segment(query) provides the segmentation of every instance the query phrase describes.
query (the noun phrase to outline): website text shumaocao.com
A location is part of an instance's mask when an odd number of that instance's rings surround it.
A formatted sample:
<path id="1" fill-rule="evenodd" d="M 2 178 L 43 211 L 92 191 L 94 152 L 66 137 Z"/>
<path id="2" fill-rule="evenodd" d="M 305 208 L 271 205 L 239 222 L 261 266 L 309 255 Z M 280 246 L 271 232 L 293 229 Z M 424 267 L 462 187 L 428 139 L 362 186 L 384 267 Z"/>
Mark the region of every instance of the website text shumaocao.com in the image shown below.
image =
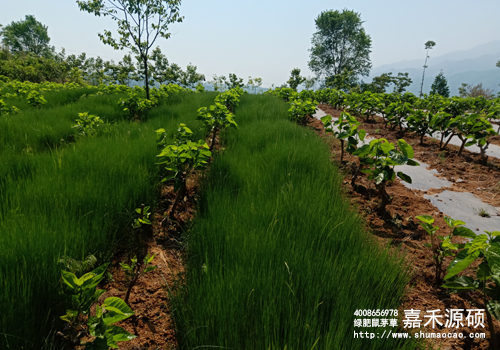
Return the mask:
<path id="1" fill-rule="evenodd" d="M 409 338 L 442 339 L 450 338 L 461 339 L 467 338 L 474 339 L 476 338 L 481 339 L 485 339 L 486 337 L 485 333 L 471 333 L 465 336 L 463 333 L 429 332 L 424 332 L 420 331 L 414 334 L 403 332 L 394 332 L 391 330 L 388 331 L 386 330 L 382 333 L 376 332 L 358 332 L 354 331 L 354 338 L 360 338 L 369 339 L 380 338 L 405 339 Z"/>
<path id="2" fill-rule="evenodd" d="M 452 338 L 457 339 L 485 339 L 484 326 L 485 317 L 484 313 L 485 309 L 446 309 L 444 314 L 439 310 L 428 310 L 422 313 L 422 310 L 404 310 L 404 318 L 398 317 L 398 309 L 375 310 L 361 309 L 355 311 L 354 328 L 354 338 L 374 339 L 379 338 L 405 339 L 409 338 L 442 339 Z M 470 328 L 471 332 L 463 332 L 458 330 L 464 327 Z M 396 332 L 402 328 L 409 332 Z M 421 326 L 425 328 L 425 331 L 421 330 Z"/>

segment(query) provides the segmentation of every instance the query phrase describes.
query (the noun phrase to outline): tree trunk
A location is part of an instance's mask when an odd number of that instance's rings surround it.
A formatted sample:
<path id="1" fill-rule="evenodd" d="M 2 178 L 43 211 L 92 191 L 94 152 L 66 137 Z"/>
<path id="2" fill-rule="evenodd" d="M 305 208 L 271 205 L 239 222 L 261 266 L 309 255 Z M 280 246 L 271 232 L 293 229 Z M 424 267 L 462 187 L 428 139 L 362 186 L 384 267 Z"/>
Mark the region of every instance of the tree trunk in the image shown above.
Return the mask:
<path id="1" fill-rule="evenodd" d="M 454 135 L 455 137 L 455 133 L 452 133 L 442 148 L 444 150 L 452 138 Z"/>
<path id="2" fill-rule="evenodd" d="M 186 188 L 186 181 L 187 179 L 183 179 L 183 183 L 181 187 L 178 191 L 174 202 L 170 211 L 169 217 L 170 219 L 174 219 L 174 217 L 175 211 L 179 203 L 184 196 Z M 186 177 L 187 178 L 187 174 Z"/>
<path id="3" fill-rule="evenodd" d="M 444 133 L 441 133 L 440 146 L 439 145 L 440 149 L 443 149 L 443 143 L 444 137 Z"/>
<path id="4" fill-rule="evenodd" d="M 129 284 L 126 294 L 125 299 L 124 297 L 124 301 L 128 306 L 128 302 L 131 292 L 131 291 L 133 287 L 137 282 L 138 276 L 139 278 L 139 274 L 137 271 L 134 276 L 134 277 Z M 138 269 L 140 269 L 140 266 L 137 266 Z"/>
<path id="5" fill-rule="evenodd" d="M 457 155 L 460 156 L 465 146 L 467 139 L 463 139 L 463 141 L 461 137 L 462 142 L 462 146 L 461 144 L 459 151 Z"/>
<path id="6" fill-rule="evenodd" d="M 146 97 L 149 101 L 150 97 L 149 86 L 148 67 L 147 56 L 145 56 L 144 61 L 144 67 L 145 79 L 145 83 Z"/>
<path id="7" fill-rule="evenodd" d="M 211 144 L 210 147 L 210 151 L 212 152 L 215 145 L 215 141 L 217 133 L 218 129 L 217 131 L 218 128 L 214 127 L 213 131 Z"/>
<path id="8" fill-rule="evenodd" d="M 487 302 L 486 298 L 484 298 L 485 310 L 487 318 L 488 327 L 490 331 L 490 349 L 494 350 L 498 350 L 497 344 L 496 333 L 495 331 L 493 322 L 492 317 L 489 311 L 488 312 Z"/>
<path id="9" fill-rule="evenodd" d="M 340 139 L 341 145 L 341 162 L 343 162 L 344 148 L 344 140 Z"/>
<path id="10" fill-rule="evenodd" d="M 389 202 L 390 197 L 386 191 L 386 186 L 384 182 L 382 182 L 379 186 L 379 196 L 382 200 L 382 201 L 378 210 L 380 215 L 383 215 L 386 211 L 386 207 Z"/>

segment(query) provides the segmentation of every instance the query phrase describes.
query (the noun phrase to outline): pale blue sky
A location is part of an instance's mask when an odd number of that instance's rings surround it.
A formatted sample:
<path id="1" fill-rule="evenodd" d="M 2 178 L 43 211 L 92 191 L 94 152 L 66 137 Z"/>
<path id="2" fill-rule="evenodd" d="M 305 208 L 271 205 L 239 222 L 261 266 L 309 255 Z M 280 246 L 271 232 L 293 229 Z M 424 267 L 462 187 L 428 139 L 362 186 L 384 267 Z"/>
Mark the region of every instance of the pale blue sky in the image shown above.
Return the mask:
<path id="1" fill-rule="evenodd" d="M 290 72 L 295 67 L 300 67 L 304 75 L 312 75 L 307 66 L 312 35 L 315 31 L 314 19 L 324 10 L 346 8 L 360 13 L 366 32 L 372 37 L 372 50 L 371 59 L 374 67 L 396 61 L 425 58 L 424 42 L 434 40 L 437 44 L 431 54 L 435 56 L 462 49 L 469 49 L 477 45 L 500 39 L 500 1 L 486 0 L 429 0 L 415 1 L 389 0 L 383 1 L 349 0 L 334 1 L 316 0 L 303 1 L 293 0 L 255 0 L 251 1 L 231 0 L 184 0 L 181 6 L 181 15 L 185 16 L 184 22 L 171 26 L 172 37 L 168 40 L 161 39 L 156 41 L 170 61 L 177 63 L 184 67 L 190 62 L 198 66 L 198 70 L 210 79 L 213 74 L 224 75 L 234 73 L 246 79 L 250 76 L 263 78 L 263 86 L 279 85 L 287 80 Z M 23 19 L 26 14 L 32 14 L 41 22 L 48 26 L 52 44 L 59 50 L 63 46 L 68 53 L 85 53 L 117 61 L 123 57 L 125 51 L 116 51 L 100 42 L 97 34 L 105 29 L 115 32 L 116 26 L 112 20 L 79 11 L 75 0 L 0 0 L 0 23 L 5 25 L 14 20 Z"/>

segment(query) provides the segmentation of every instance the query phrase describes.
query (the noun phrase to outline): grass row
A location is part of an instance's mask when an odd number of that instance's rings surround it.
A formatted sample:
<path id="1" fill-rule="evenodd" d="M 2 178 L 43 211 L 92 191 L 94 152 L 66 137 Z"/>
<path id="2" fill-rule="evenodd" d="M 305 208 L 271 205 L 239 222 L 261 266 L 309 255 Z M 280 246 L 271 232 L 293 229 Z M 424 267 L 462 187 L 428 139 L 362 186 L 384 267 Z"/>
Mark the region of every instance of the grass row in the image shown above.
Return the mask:
<path id="1" fill-rule="evenodd" d="M 159 176 L 155 160 L 157 152 L 155 130 L 161 127 L 174 133 L 180 122 L 186 123 L 196 132 L 202 124 L 195 122 L 197 108 L 208 105 L 213 101 L 215 94 L 181 94 L 171 97 L 163 104 L 152 112 L 149 119 L 142 124 L 125 122 L 113 127 L 111 132 L 95 138 L 80 138 L 73 144 L 32 154 L 6 152 L 7 156 L 0 159 L 0 279 L 0 349 L 48 349 L 53 347 L 47 335 L 51 330 L 60 329 L 62 322 L 57 318 L 65 312 L 58 293 L 60 272 L 57 261 L 63 254 L 82 260 L 88 253 L 96 254 L 102 262 L 109 261 L 116 240 L 125 234 L 132 220 L 131 213 L 142 204 L 153 205 L 157 195 Z M 96 109 L 95 98 L 72 105 L 51 109 L 51 116 L 46 116 L 41 109 L 38 115 L 42 124 L 57 123 L 67 125 L 71 120 L 69 108 L 77 108 L 73 112 Z M 105 101 L 102 101 L 102 117 L 106 117 Z M 19 114 L 20 124 L 25 116 Z"/>
<path id="2" fill-rule="evenodd" d="M 187 238 L 188 252 L 186 283 L 175 293 L 174 314 L 181 349 L 205 348 L 310 350 L 315 349 L 412 349 L 416 345 L 411 341 L 400 342 L 392 339 L 354 339 L 353 332 L 362 330 L 354 327 L 354 312 L 358 309 L 392 309 L 398 307 L 409 277 L 402 261 L 377 245 L 364 230 L 361 219 L 349 209 L 349 204 L 341 194 L 341 177 L 331 162 L 328 147 L 312 131 L 287 121 L 287 104 L 271 96 L 244 96 L 235 116 L 240 130 L 228 130 L 224 139 L 226 150 L 221 156 L 215 158 L 201 195 L 198 216 Z M 382 333 L 384 329 L 368 329 Z"/>

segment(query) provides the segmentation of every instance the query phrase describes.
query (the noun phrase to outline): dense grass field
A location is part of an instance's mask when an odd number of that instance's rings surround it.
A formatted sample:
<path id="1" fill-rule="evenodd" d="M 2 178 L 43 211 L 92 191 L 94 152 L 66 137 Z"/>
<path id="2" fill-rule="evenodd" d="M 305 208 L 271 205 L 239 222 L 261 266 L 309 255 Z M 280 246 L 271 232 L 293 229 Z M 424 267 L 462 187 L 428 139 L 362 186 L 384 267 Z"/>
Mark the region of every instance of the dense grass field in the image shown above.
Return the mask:
<path id="1" fill-rule="evenodd" d="M 211 104 L 216 95 L 211 93 L 201 94 L 180 93 L 169 97 L 150 113 L 147 121 L 140 123 L 125 121 L 117 105 L 118 95 L 94 96 L 83 99 L 60 97 L 61 102 L 38 110 L 27 108 L 20 114 L 0 117 L 0 252 L 0 349 L 34 349 L 51 348 L 49 333 L 62 325 L 58 318 L 65 312 L 59 292 L 60 268 L 57 263 L 62 254 L 82 260 L 89 253 L 96 254 L 101 262 L 109 261 L 114 248 L 114 242 L 129 230 L 133 211 L 143 203 L 154 206 L 158 193 L 159 176 L 155 158 L 157 153 L 155 129 L 162 128 L 174 132 L 180 122 L 189 124 L 197 134 L 201 124 L 195 121 L 197 108 Z M 73 143 L 58 142 L 74 131 L 71 127 L 79 112 L 89 112 L 115 123 L 110 132 L 93 138 L 79 138 Z"/>
<path id="2" fill-rule="evenodd" d="M 239 129 L 229 130 L 221 135 L 223 151 L 215 156 L 207 177 L 203 180 L 197 216 L 190 231 L 186 234 L 187 258 L 186 283 L 177 289 L 172 309 L 177 329 L 177 338 L 182 349 L 209 348 L 256 349 L 413 349 L 416 344 L 386 339 L 353 339 L 355 309 L 397 309 L 409 278 L 402 261 L 374 242 L 364 230 L 362 220 L 351 210 L 340 189 L 341 178 L 331 162 L 328 146 L 310 130 L 287 120 L 288 105 L 275 97 L 245 95 L 235 113 Z M 19 98 L 22 113 L 0 117 L 0 289 L 0 349 L 54 349 L 53 334 L 63 326 L 59 318 L 65 311 L 60 292 L 60 258 L 64 255 L 79 259 L 94 253 L 101 263 L 110 261 L 117 244 L 130 232 L 133 211 L 143 203 L 154 206 L 159 194 L 159 170 L 154 160 L 157 153 L 155 129 L 163 128 L 173 134 L 179 123 L 186 123 L 201 138 L 201 122 L 195 121 L 198 107 L 211 105 L 217 93 L 176 93 L 162 101 L 142 123 L 128 121 L 117 104 L 122 95 L 86 96 L 94 90 L 83 89 L 70 92 L 47 93 L 48 104 L 39 109 L 30 108 Z M 71 127 L 80 112 L 95 114 L 113 124 L 109 132 L 92 137 L 69 137 L 76 132 Z"/>
<path id="3" fill-rule="evenodd" d="M 389 309 L 398 307 L 409 277 L 402 262 L 377 245 L 364 230 L 360 218 L 353 212 L 341 194 L 341 178 L 331 161 L 328 147 L 312 130 L 301 127 L 287 120 L 287 104 L 271 96 L 244 96 L 235 114 L 240 129 L 228 131 L 225 138 L 225 151 L 213 163 L 202 193 L 198 216 L 187 238 L 188 253 L 186 284 L 177 292 L 174 314 L 178 329 L 178 339 L 182 349 L 226 348 L 231 349 L 285 349 L 289 350 L 336 349 L 410 349 L 416 347 L 412 341 L 400 342 L 390 339 L 353 339 L 355 309 Z"/>

